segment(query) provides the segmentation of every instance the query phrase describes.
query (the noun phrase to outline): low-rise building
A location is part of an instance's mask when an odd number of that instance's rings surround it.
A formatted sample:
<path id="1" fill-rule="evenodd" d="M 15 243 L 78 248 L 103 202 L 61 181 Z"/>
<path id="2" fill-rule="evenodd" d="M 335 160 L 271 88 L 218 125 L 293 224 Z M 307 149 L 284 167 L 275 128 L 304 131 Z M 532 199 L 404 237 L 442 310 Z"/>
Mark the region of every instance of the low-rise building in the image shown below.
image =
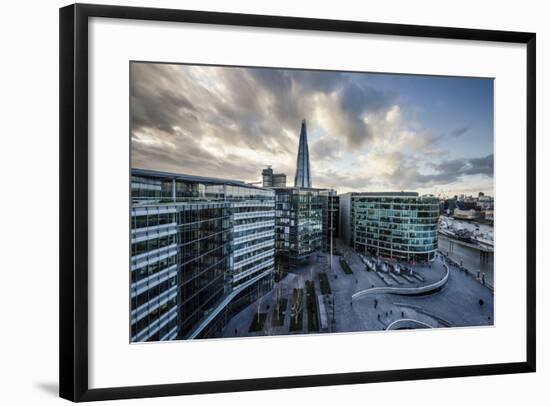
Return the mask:
<path id="1" fill-rule="evenodd" d="M 268 168 L 262 170 L 262 186 L 266 188 L 282 188 L 286 187 L 286 174 L 282 173 L 274 173 L 274 172 L 271 166 L 266 167 Z"/>

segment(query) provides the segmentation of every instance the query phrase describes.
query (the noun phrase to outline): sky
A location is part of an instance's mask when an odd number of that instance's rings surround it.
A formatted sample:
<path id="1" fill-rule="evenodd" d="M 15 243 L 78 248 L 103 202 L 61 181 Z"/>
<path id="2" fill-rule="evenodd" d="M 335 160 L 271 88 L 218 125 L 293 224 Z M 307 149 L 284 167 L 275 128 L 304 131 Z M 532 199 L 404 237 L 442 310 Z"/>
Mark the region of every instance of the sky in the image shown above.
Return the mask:
<path id="1" fill-rule="evenodd" d="M 130 122 L 132 167 L 254 182 L 261 181 L 261 170 L 270 164 L 276 173 L 287 173 L 287 185 L 293 185 L 301 122 L 306 119 L 313 187 L 336 189 L 339 193 L 378 191 L 412 191 L 444 197 L 482 192 L 493 196 L 493 79 L 475 78 L 257 68 L 226 67 L 133 62 L 130 68 Z"/>

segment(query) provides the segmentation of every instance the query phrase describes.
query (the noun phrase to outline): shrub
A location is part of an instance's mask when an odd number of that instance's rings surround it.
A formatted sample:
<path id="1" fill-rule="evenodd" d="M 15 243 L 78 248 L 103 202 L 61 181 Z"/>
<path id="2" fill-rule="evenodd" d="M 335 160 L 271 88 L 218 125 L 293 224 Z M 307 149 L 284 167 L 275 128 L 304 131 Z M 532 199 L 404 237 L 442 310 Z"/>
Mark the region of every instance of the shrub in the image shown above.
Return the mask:
<path id="1" fill-rule="evenodd" d="M 318 308 L 317 304 L 317 300 L 314 283 L 313 281 L 306 281 L 307 299 L 308 321 L 308 331 L 310 332 L 315 331 L 319 331 Z"/>
<path id="2" fill-rule="evenodd" d="M 249 332 L 253 332 L 262 331 L 265 322 L 267 317 L 267 313 L 260 313 L 259 316 L 259 321 L 258 318 L 258 314 L 256 313 L 255 312 L 249 329 Z"/>
<path id="3" fill-rule="evenodd" d="M 348 264 L 344 259 L 340 259 L 340 265 L 342 268 L 344 272 L 344 273 L 348 274 L 352 274 L 353 272 L 349 265 Z"/>
<path id="4" fill-rule="evenodd" d="M 329 281 L 327 276 L 326 273 L 319 273 L 320 290 L 323 295 L 329 294 L 331 293 L 331 289 Z"/>

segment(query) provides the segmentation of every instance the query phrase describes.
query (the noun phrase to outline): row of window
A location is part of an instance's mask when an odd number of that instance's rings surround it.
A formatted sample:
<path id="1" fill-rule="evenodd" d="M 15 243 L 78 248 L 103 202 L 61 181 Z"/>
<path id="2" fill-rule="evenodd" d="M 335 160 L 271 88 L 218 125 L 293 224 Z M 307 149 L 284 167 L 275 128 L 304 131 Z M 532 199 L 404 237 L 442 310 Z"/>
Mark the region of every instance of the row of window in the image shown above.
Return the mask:
<path id="1" fill-rule="evenodd" d="M 370 234 L 367 234 L 367 241 L 371 244 L 375 244 L 375 246 L 378 241 L 382 242 L 386 242 L 394 244 L 413 245 L 413 246 L 422 245 L 436 245 L 438 241 L 437 238 L 412 239 L 408 239 L 382 236 L 378 236 Z M 364 235 L 357 235 L 357 241 L 365 241 Z"/>
<path id="2" fill-rule="evenodd" d="M 132 310 L 136 309 L 142 305 L 154 299 L 171 288 L 177 284 L 176 276 L 173 277 L 168 279 L 161 283 L 154 286 L 142 293 L 132 298 L 131 301 Z"/>
<path id="3" fill-rule="evenodd" d="M 273 236 L 268 236 L 260 238 L 259 238 L 248 241 L 243 243 L 237 244 L 234 245 L 234 251 L 236 251 L 265 242 L 269 241 L 273 241 Z"/>
<path id="4" fill-rule="evenodd" d="M 177 260 L 177 256 L 176 255 L 151 263 L 140 268 L 135 270 L 131 273 L 132 277 L 131 276 L 132 283 L 138 282 L 148 277 L 156 274 L 176 264 Z"/>
<path id="5" fill-rule="evenodd" d="M 244 237 L 251 235 L 258 234 L 269 231 L 273 231 L 275 226 L 271 225 L 267 225 L 264 227 L 256 228 L 252 230 L 246 230 L 234 232 L 233 231 L 232 235 L 234 239 Z"/>
<path id="6" fill-rule="evenodd" d="M 134 337 L 152 324 L 169 311 L 176 306 L 176 298 L 174 297 L 154 310 L 150 312 L 145 316 L 136 322 L 131 325 L 131 333 L 133 337 Z M 172 326 L 167 329 L 165 333 L 161 335 L 161 337 L 166 334 L 176 325 L 173 322 Z M 176 321 L 175 317 L 173 321 Z"/>
<path id="7" fill-rule="evenodd" d="M 222 267 L 226 270 L 228 259 L 226 247 L 219 247 L 207 253 L 182 264 L 181 271 L 184 281 L 190 280 L 206 270 L 214 266 Z"/>
<path id="8" fill-rule="evenodd" d="M 430 198 L 422 197 L 424 198 L 412 197 L 397 197 L 354 197 L 353 201 L 356 203 L 360 202 L 361 203 L 381 204 L 388 203 L 402 205 L 414 205 L 423 204 L 438 205 L 438 200 L 435 198 Z"/>
<path id="9" fill-rule="evenodd" d="M 435 243 L 429 242 L 425 244 L 414 244 L 416 245 L 408 244 L 398 244 L 398 243 L 379 240 L 372 240 L 368 239 L 366 245 L 377 249 L 380 248 L 384 248 L 392 250 L 398 250 L 408 252 L 421 252 L 432 251 L 437 248 L 437 240 Z M 366 240 L 362 239 L 357 239 L 355 242 L 358 244 L 364 245 Z"/>
<path id="10" fill-rule="evenodd" d="M 269 221 L 270 219 L 272 222 L 275 218 L 274 214 L 273 216 L 260 217 L 252 218 L 248 218 L 236 220 L 234 221 L 234 225 L 237 226 L 241 225 L 254 224 L 260 222 Z"/>
<path id="11" fill-rule="evenodd" d="M 264 257 L 252 262 L 245 265 L 234 270 L 234 274 L 238 274 L 244 272 L 245 272 L 263 263 L 270 261 L 273 257 L 274 256 L 267 256 L 269 257 Z"/>
<path id="12" fill-rule="evenodd" d="M 132 216 L 132 229 L 137 229 L 141 228 L 167 224 L 174 223 L 176 219 L 175 213 L 161 213 L 163 214 L 146 215 Z"/>
<path id="13" fill-rule="evenodd" d="M 362 222 L 355 222 L 354 226 L 358 229 L 364 229 L 366 225 L 369 230 L 380 230 L 403 231 L 415 231 L 420 232 L 429 231 L 433 232 L 438 230 L 438 224 L 434 222 L 427 224 L 421 224 L 399 223 L 401 224 L 393 223 L 383 223 L 375 221 L 364 221 Z"/>
<path id="14" fill-rule="evenodd" d="M 211 289 L 209 286 L 214 283 L 214 290 L 218 290 L 220 285 L 223 285 L 225 273 L 224 268 L 219 266 L 214 266 L 198 274 L 194 277 L 184 282 L 179 291 L 179 293 L 183 304 L 191 299 L 196 295 L 199 295 L 202 290 L 206 288 Z"/>
<path id="15" fill-rule="evenodd" d="M 254 250 L 255 251 L 245 253 L 241 255 L 237 256 L 235 256 L 234 261 L 235 263 L 247 260 L 256 256 L 264 253 L 268 251 L 273 250 L 274 245 L 270 244 L 269 246 Z"/>
<path id="16" fill-rule="evenodd" d="M 176 234 L 172 234 L 159 237 L 148 240 L 132 243 L 132 256 L 136 256 L 150 251 L 169 246 L 176 243 Z"/>
<path id="17" fill-rule="evenodd" d="M 221 249 L 225 252 L 229 252 L 229 248 L 220 234 L 204 238 L 198 241 L 193 241 L 181 246 L 180 252 L 182 263 L 185 263 L 194 259 L 202 255 L 212 252 L 212 251 Z"/>
<path id="18" fill-rule="evenodd" d="M 356 232 L 364 232 L 366 231 L 372 233 L 385 235 L 404 236 L 402 237 L 408 236 L 412 237 L 419 236 L 432 236 L 437 234 L 437 226 L 433 228 L 431 227 L 424 229 L 418 230 L 411 227 L 395 228 L 387 227 L 389 228 L 370 227 L 372 226 L 366 227 L 364 225 L 355 227 Z"/>
<path id="19" fill-rule="evenodd" d="M 202 221 L 206 221 L 223 218 L 225 217 L 229 218 L 229 213 L 227 207 L 223 207 L 204 208 L 200 208 L 185 210 L 179 212 L 179 219 L 178 223 L 181 225 L 188 225 L 192 223 L 197 223 Z"/>

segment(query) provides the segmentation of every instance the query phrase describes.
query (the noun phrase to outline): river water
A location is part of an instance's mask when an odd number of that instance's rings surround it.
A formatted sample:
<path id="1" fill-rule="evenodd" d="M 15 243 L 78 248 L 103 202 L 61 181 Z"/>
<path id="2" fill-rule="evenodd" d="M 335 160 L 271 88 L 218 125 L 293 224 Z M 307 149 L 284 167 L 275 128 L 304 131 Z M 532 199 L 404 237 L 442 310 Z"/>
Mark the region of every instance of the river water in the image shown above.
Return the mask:
<path id="1" fill-rule="evenodd" d="M 453 242 L 451 251 L 451 240 L 445 236 L 439 234 L 439 249 L 443 252 L 448 254 L 451 259 L 460 264 L 462 260 L 463 266 L 473 273 L 477 275 L 478 272 L 485 273 L 486 281 L 492 286 L 494 286 L 494 260 L 492 252 L 488 254 L 488 260 L 482 262 L 480 258 L 480 252 L 476 249 L 461 245 L 457 242 Z"/>

